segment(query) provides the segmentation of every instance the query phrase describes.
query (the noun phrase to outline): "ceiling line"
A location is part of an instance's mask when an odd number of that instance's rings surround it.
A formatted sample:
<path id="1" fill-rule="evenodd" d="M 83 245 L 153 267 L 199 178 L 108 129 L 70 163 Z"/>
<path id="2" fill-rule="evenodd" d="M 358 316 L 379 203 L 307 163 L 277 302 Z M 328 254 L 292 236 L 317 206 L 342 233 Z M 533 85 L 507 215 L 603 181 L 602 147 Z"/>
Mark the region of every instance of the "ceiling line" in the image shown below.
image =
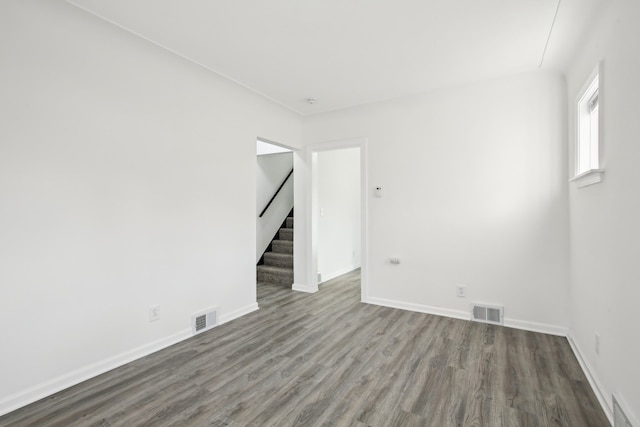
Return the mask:
<path id="1" fill-rule="evenodd" d="M 561 3 L 562 0 L 558 0 L 558 1 L 555 12 L 547 38 L 542 55 L 540 63 L 538 68 L 540 69 L 542 66 L 549 43 L 551 36 L 556 20 Z"/>
<path id="2" fill-rule="evenodd" d="M 66 2 L 79 9 L 125 31 L 150 43 L 179 57 L 185 60 L 201 67 L 254 93 L 270 101 L 287 110 L 300 116 L 304 115 L 303 113 L 294 109 L 287 105 L 259 91 L 208 66 L 170 48 L 143 35 L 126 27 L 87 8 L 76 3 L 72 0 L 66 0 Z"/>

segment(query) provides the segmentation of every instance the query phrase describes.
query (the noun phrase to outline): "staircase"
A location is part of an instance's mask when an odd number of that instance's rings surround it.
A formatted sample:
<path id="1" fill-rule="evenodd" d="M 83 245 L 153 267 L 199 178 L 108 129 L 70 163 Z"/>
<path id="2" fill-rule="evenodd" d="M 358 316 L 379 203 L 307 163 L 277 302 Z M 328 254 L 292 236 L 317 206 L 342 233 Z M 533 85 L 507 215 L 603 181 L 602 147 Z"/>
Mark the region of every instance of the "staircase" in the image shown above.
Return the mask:
<path id="1" fill-rule="evenodd" d="M 282 227 L 272 241 L 257 267 L 257 282 L 274 284 L 291 288 L 293 281 L 293 239 L 294 225 L 292 216 L 294 212 L 291 212 L 284 222 Z"/>

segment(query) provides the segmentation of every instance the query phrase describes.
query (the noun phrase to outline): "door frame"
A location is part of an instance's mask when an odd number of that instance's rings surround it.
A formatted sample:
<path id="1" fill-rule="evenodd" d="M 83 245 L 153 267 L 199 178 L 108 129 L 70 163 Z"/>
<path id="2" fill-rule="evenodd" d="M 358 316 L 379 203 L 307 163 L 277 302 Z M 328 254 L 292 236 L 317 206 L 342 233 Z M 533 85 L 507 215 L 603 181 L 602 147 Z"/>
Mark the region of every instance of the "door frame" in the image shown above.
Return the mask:
<path id="1" fill-rule="evenodd" d="M 369 293 L 368 254 L 368 174 L 367 137 L 330 141 L 308 145 L 305 149 L 305 162 L 308 168 L 308 178 L 305 186 L 306 192 L 306 208 L 307 212 L 305 248 L 306 286 L 294 285 L 293 289 L 306 292 L 316 292 L 318 288 L 318 259 L 317 255 L 319 206 L 318 205 L 318 173 L 317 156 L 318 152 L 352 148 L 360 148 L 360 179 L 361 237 L 360 242 L 361 264 L 361 302 L 367 302 Z"/>

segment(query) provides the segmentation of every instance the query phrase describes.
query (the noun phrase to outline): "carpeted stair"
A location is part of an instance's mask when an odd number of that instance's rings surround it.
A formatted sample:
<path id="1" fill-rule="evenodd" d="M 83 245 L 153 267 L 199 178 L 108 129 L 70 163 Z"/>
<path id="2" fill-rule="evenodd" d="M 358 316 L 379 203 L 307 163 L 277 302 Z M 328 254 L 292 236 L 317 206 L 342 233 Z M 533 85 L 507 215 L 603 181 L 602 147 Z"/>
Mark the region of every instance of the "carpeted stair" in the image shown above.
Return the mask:
<path id="1" fill-rule="evenodd" d="M 257 281 L 260 283 L 268 283 L 285 286 L 290 288 L 293 283 L 293 218 L 290 213 L 275 237 L 261 260 L 261 264 L 257 266 Z"/>

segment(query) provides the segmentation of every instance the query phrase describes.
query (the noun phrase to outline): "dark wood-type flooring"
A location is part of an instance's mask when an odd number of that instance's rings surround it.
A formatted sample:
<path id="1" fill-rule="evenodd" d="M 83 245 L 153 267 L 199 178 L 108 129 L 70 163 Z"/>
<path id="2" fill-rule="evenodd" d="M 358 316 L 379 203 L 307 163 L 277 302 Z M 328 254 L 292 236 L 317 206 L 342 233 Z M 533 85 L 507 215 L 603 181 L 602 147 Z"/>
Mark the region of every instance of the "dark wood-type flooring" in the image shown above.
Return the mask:
<path id="1" fill-rule="evenodd" d="M 364 304 L 360 303 L 359 273 L 354 272 L 322 285 L 318 294 L 299 293 L 273 285 L 258 285 L 260 310 L 73 387 L 0 418 L 0 426 L 416 426 L 609 426 L 607 421 L 565 338 Z"/>

